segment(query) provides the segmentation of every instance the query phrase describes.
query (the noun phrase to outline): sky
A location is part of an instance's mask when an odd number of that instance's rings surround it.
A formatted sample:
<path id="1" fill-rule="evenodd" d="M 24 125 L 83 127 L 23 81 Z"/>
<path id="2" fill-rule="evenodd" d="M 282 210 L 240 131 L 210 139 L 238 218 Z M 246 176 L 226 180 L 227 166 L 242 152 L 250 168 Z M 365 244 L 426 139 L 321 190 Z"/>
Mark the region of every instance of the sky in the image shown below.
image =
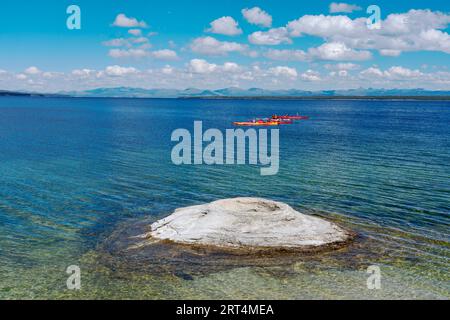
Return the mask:
<path id="1" fill-rule="evenodd" d="M 160 0 L 70 0 L 29 0 L 2 0 L 0 7 L 0 90 L 11 90 L 45 92 L 77 91 L 105 87 L 126 87 L 183 89 L 187 88 L 216 89 L 228 87 L 278 89 L 322 90 L 362 88 L 423 88 L 433 90 L 450 90 L 450 2 L 437 0 L 417 1 L 395 1 L 389 0 L 337 2 L 320 0 L 314 1 L 268 0 L 247 1 Z M 368 18 L 374 13 L 366 11 L 370 5 L 376 5 L 380 11 L 380 22 Z M 80 10 L 79 19 L 73 20 L 67 8 L 75 4 Z M 80 29 L 68 28 L 67 19 L 72 23 L 80 21 Z"/>

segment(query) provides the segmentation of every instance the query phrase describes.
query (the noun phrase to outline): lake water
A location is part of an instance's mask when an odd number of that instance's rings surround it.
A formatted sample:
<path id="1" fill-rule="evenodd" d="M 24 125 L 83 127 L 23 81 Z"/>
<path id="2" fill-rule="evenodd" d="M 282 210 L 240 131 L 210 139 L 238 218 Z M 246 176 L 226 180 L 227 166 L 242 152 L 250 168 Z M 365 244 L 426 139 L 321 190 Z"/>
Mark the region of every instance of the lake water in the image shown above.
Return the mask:
<path id="1" fill-rule="evenodd" d="M 345 298 L 450 298 L 450 236 L 450 102 L 428 101 L 325 101 L 98 99 L 0 97 L 0 298 L 133 298 L 137 299 L 204 298 L 340 299 Z M 199 274 L 190 272 L 192 265 L 181 275 L 173 272 L 155 273 L 123 268 L 112 268 L 101 260 L 98 246 L 121 224 L 151 217 L 158 218 L 169 214 L 176 208 L 234 196 L 258 196 L 286 202 L 298 210 L 330 219 L 359 233 L 359 237 L 351 247 L 322 255 L 299 258 L 288 265 L 274 266 L 243 265 Z M 257 166 L 176 166 L 172 164 L 170 134 L 177 128 L 192 129 L 194 120 L 202 120 L 204 128 L 232 129 L 231 122 L 261 116 L 274 114 L 307 114 L 311 119 L 280 128 L 280 170 L 277 176 L 261 176 Z M 80 266 L 82 273 L 82 290 L 67 291 L 65 269 L 72 264 Z M 381 290 L 368 290 L 366 268 L 375 264 L 381 269 Z"/>

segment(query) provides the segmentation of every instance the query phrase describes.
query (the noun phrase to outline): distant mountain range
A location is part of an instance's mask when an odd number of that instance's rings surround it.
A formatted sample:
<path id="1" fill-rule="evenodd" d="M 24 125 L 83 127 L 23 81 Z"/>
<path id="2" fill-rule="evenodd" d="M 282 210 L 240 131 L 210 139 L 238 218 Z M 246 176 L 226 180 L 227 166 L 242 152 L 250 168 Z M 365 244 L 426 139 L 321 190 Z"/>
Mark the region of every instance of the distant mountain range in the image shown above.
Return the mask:
<path id="1" fill-rule="evenodd" d="M 450 96 L 450 91 L 435 91 L 420 89 L 365 89 L 335 90 L 309 91 L 293 89 L 283 90 L 269 90 L 257 88 L 244 89 L 233 87 L 216 90 L 206 90 L 191 88 L 182 90 L 170 89 L 149 89 L 121 87 L 115 88 L 101 88 L 79 92 L 61 92 L 61 94 L 83 97 L 125 97 L 148 98 L 190 98 L 209 97 L 213 98 L 240 97 L 256 98 L 261 97 L 344 97 L 352 96 L 356 97 L 379 96 L 438 96 Z"/>
<path id="2" fill-rule="evenodd" d="M 172 89 L 150 89 L 123 87 L 116 87 L 114 88 L 101 88 L 83 91 L 65 91 L 54 94 L 37 93 L 29 92 L 0 91 L 0 96 L 21 96 L 25 95 L 40 96 L 61 96 L 84 97 L 137 98 L 213 98 L 217 99 L 236 98 L 260 99 L 269 98 L 283 98 L 290 99 L 315 98 L 320 99 L 359 98 L 366 98 L 370 97 L 377 98 L 389 98 L 402 97 L 409 98 L 420 97 L 441 98 L 450 99 L 450 91 L 436 91 L 421 89 L 380 89 L 364 88 L 344 90 L 333 90 L 309 91 L 293 89 L 283 90 L 269 90 L 257 88 L 244 89 L 233 87 L 215 90 L 206 90 L 191 88 L 182 90 Z"/>

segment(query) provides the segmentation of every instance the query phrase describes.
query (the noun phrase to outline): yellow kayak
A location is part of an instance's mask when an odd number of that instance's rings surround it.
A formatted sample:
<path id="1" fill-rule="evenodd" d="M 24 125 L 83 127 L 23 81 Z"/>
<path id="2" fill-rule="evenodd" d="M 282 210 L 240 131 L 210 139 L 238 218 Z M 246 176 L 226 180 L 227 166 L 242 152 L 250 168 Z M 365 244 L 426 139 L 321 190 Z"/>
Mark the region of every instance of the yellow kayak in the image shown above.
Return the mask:
<path id="1" fill-rule="evenodd" d="M 239 126 L 278 126 L 280 123 L 276 121 L 248 121 L 246 122 L 233 122 L 234 125 Z"/>

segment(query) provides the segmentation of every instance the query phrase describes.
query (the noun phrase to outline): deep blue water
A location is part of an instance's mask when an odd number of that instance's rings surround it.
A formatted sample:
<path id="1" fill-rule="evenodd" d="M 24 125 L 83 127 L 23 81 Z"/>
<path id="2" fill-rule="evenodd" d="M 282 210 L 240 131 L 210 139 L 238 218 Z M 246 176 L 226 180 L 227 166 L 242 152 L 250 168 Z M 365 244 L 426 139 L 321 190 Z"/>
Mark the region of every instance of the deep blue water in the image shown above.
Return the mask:
<path id="1" fill-rule="evenodd" d="M 401 246 L 403 255 L 420 258 L 424 265 L 431 259 L 435 268 L 448 272 L 450 211 L 450 101 L 318 101 L 113 99 L 43 98 L 0 97 L 0 260 L 5 270 L 54 265 L 55 261 L 75 259 L 94 247 L 104 234 L 108 234 L 120 221 L 152 215 L 164 215 L 179 207 L 234 196 L 260 196 L 287 202 L 298 209 L 317 211 L 348 223 L 364 236 L 393 247 Z M 277 176 L 261 176 L 256 166 L 174 166 L 169 155 L 175 143 L 170 141 L 171 132 L 178 128 L 193 129 L 193 120 L 202 120 L 204 128 L 232 129 L 232 121 L 262 116 L 269 116 L 274 113 L 308 115 L 311 119 L 280 128 L 280 170 Z"/>

